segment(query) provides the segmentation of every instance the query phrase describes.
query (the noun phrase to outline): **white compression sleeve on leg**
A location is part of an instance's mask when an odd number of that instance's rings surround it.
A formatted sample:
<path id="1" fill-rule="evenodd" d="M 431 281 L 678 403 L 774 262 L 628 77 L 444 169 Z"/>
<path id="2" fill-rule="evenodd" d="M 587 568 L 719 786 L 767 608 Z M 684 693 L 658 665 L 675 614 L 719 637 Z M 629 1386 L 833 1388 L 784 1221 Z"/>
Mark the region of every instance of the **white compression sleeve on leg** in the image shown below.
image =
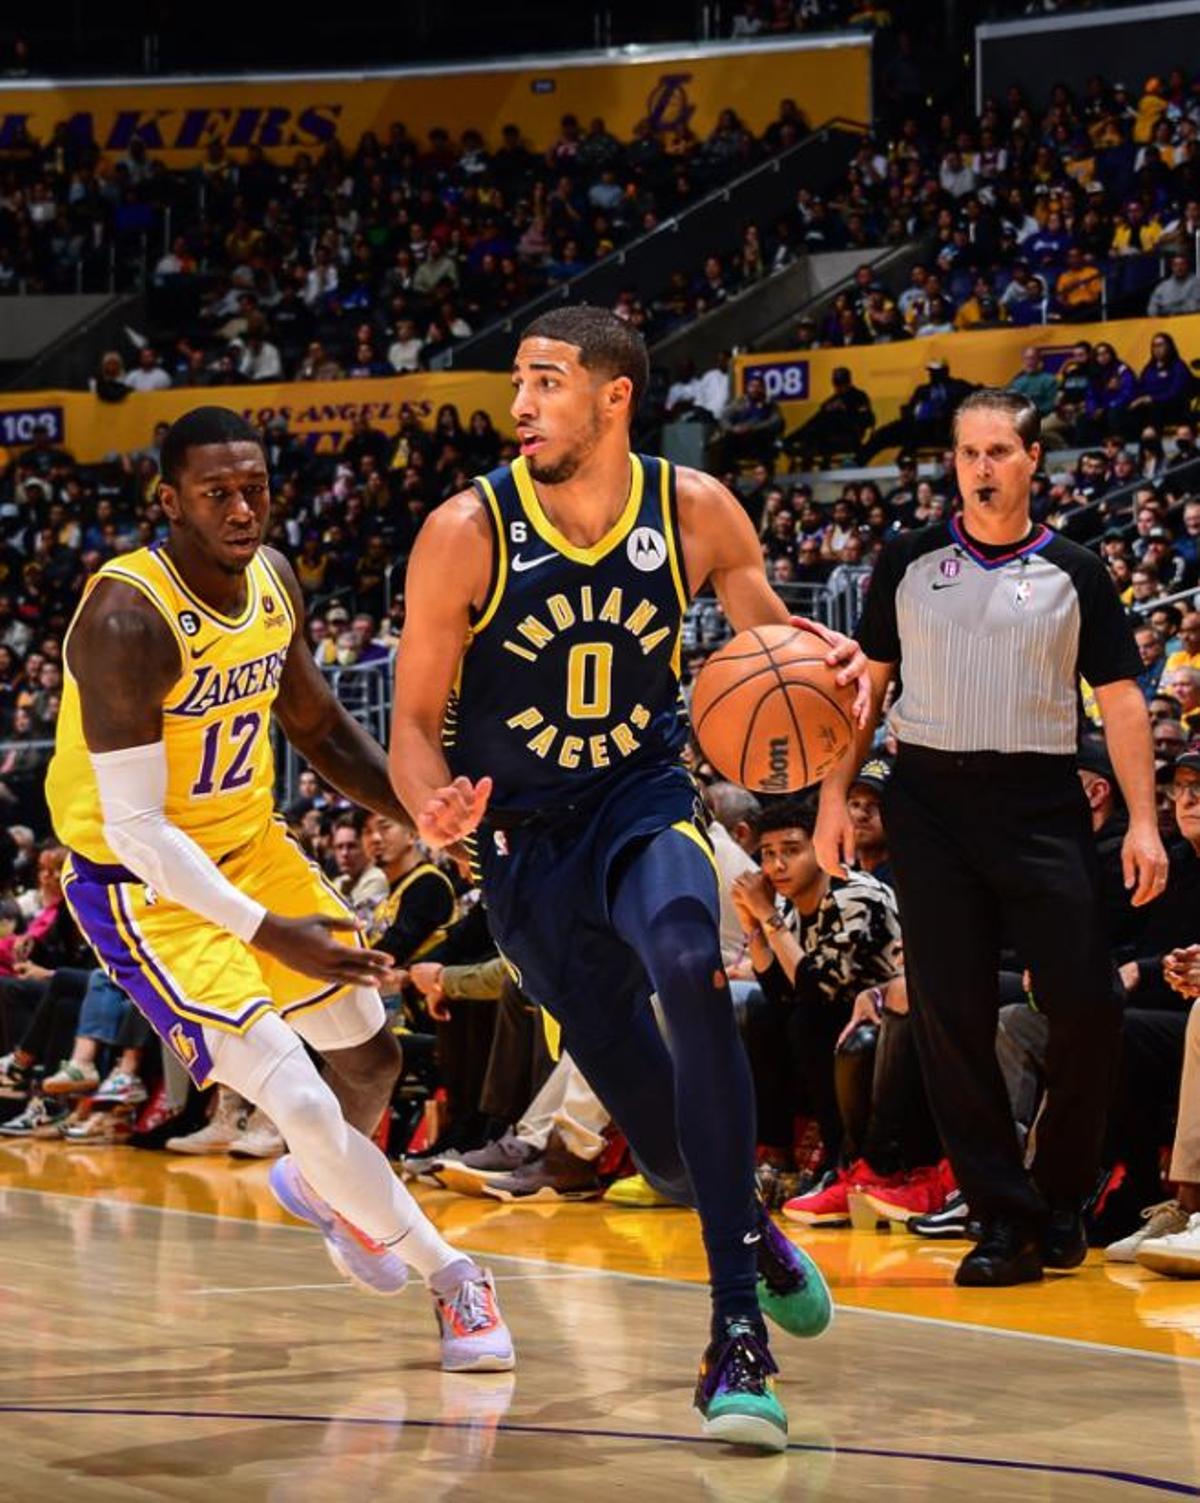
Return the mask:
<path id="1" fill-rule="evenodd" d="M 90 755 L 103 812 L 105 839 L 120 861 L 142 881 L 166 897 L 249 942 L 260 926 L 267 909 L 234 887 L 190 836 L 166 819 L 167 763 L 164 743 L 160 742 Z"/>
<path id="2" fill-rule="evenodd" d="M 297 1048 L 283 1056 L 258 1088 L 255 1101 L 277 1125 L 306 1182 L 343 1217 L 375 1240 L 388 1245 L 426 1280 L 454 1263 L 469 1261 L 440 1236 L 376 1145 L 344 1120 L 338 1101 L 305 1052 Z M 249 1034 L 251 1041 L 256 1030 L 272 1027 L 275 1020 L 268 1018 L 255 1023 Z"/>

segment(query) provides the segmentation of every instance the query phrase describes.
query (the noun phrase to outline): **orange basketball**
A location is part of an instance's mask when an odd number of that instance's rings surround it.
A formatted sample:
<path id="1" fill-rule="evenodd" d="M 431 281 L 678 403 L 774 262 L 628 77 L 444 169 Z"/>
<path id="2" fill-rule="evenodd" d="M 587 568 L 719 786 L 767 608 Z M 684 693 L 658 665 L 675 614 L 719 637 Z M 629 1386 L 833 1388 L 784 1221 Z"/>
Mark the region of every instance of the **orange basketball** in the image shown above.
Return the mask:
<path id="1" fill-rule="evenodd" d="M 708 660 L 696 678 L 691 704 L 691 717 L 702 751 L 723 776 L 755 792 L 779 794 L 800 790 L 820 780 L 847 751 L 853 738 L 854 685 L 838 687 L 835 672 L 825 664 L 829 646 L 814 633 L 790 625 L 774 624 L 742 631 Z"/>

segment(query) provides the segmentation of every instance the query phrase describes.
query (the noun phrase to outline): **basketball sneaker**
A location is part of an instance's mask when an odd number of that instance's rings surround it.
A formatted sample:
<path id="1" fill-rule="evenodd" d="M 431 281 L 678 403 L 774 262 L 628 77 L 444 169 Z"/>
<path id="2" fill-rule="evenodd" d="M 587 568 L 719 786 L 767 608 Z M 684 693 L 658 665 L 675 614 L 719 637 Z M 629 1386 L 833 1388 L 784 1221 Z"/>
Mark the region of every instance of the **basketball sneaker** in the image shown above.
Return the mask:
<path id="1" fill-rule="evenodd" d="M 982 1226 L 978 1219 L 972 1218 L 968 1204 L 961 1190 L 955 1189 L 947 1195 L 943 1207 L 939 1210 L 913 1217 L 906 1223 L 908 1231 L 922 1238 L 940 1240 L 967 1240 L 978 1241 L 982 1233 Z"/>
<path id="2" fill-rule="evenodd" d="M 137 1075 L 119 1071 L 113 1071 L 101 1083 L 93 1098 L 95 1104 L 101 1106 L 115 1105 L 132 1106 L 142 1105 L 147 1099 L 148 1093 L 144 1083 Z"/>
<path id="3" fill-rule="evenodd" d="M 776 1324 L 793 1336 L 811 1338 L 821 1335 L 830 1325 L 833 1317 L 833 1304 L 828 1287 L 819 1267 L 805 1251 L 792 1243 L 774 1223 L 764 1209 L 760 1208 L 757 1251 L 758 1276 L 757 1289 L 760 1310 Z"/>
<path id="4" fill-rule="evenodd" d="M 81 1065 L 69 1060 L 63 1060 L 56 1071 L 44 1078 L 42 1087 L 45 1094 L 55 1096 L 59 1095 L 88 1094 L 94 1092 L 100 1083 L 99 1074 L 94 1064 Z"/>
<path id="5" fill-rule="evenodd" d="M 786 1414 L 775 1393 L 773 1376 L 778 1370 L 762 1332 L 752 1320 L 741 1318 L 727 1321 L 723 1334 L 709 1343 L 702 1359 L 693 1404 L 701 1417 L 703 1434 L 729 1442 L 777 1452 L 786 1449 L 788 1430 Z"/>
<path id="6" fill-rule="evenodd" d="M 430 1278 L 430 1291 L 440 1335 L 442 1370 L 449 1372 L 475 1371 L 482 1372 L 510 1371 L 516 1366 L 512 1339 L 497 1303 L 493 1276 L 489 1270 L 479 1270 L 464 1259 L 471 1271 L 464 1277 L 455 1274 L 457 1263 Z"/>
<path id="7" fill-rule="evenodd" d="M 1192 1213 L 1189 1218 L 1186 1227 L 1179 1231 L 1145 1240 L 1137 1250 L 1136 1259 L 1138 1264 L 1155 1272 L 1179 1278 L 1200 1278 L 1200 1213 Z"/>
<path id="8" fill-rule="evenodd" d="M 245 1129 L 228 1147 L 229 1155 L 239 1158 L 274 1158 L 286 1153 L 286 1146 L 283 1138 L 273 1122 L 261 1109 L 255 1107 L 247 1119 Z"/>
<path id="9" fill-rule="evenodd" d="M 947 1185 L 948 1168 L 937 1165 L 918 1168 L 903 1176 L 895 1183 L 876 1183 L 863 1190 L 865 1200 L 875 1213 L 889 1222 L 899 1222 L 907 1225 L 909 1219 L 927 1215 L 940 1210 L 944 1207 L 952 1181 Z"/>
<path id="10" fill-rule="evenodd" d="M 454 1152 L 428 1164 L 425 1171 L 435 1170 L 441 1187 L 460 1193 L 482 1196 L 484 1184 L 492 1177 L 519 1172 L 540 1157 L 541 1150 L 519 1138 L 511 1131 L 479 1148 L 461 1154 Z"/>
<path id="11" fill-rule="evenodd" d="M 15 1050 L 0 1057 L 0 1098 L 23 1099 L 28 1096 L 33 1082 L 34 1069 L 33 1065 L 26 1065 L 18 1061 Z"/>
<path id="12" fill-rule="evenodd" d="M 293 1216 L 314 1226 L 322 1232 L 329 1257 L 340 1273 L 359 1287 L 372 1293 L 389 1296 L 400 1293 L 408 1279 L 408 1265 L 395 1251 L 373 1240 L 343 1217 L 308 1185 L 291 1155 L 286 1154 L 273 1163 L 268 1174 L 268 1185 L 277 1202 Z"/>
<path id="13" fill-rule="evenodd" d="M 849 1196 L 852 1191 L 864 1191 L 869 1187 L 888 1185 L 899 1176 L 880 1178 L 865 1160 L 859 1159 L 849 1167 L 829 1171 L 811 1191 L 785 1202 L 782 1211 L 787 1219 L 810 1226 L 849 1226 L 851 1221 Z"/>
<path id="14" fill-rule="evenodd" d="M 0 1135 L 17 1138 L 57 1138 L 61 1136 L 61 1129 L 71 1115 L 70 1107 L 36 1094 L 30 1098 L 25 1110 L 15 1117 L 0 1125 Z"/>
<path id="15" fill-rule="evenodd" d="M 1110 1244 L 1104 1251 L 1104 1259 L 1111 1262 L 1132 1263 L 1138 1262 L 1138 1253 L 1142 1245 L 1150 1240 L 1180 1233 L 1187 1229 L 1189 1217 L 1177 1200 L 1168 1200 L 1144 1209 L 1141 1213 L 1142 1225 L 1125 1237 Z"/>
<path id="16" fill-rule="evenodd" d="M 192 1155 L 200 1155 L 226 1152 L 245 1132 L 251 1108 L 238 1094 L 225 1087 L 218 1087 L 216 1103 L 209 1121 L 197 1130 L 187 1134 L 168 1138 L 164 1146 L 168 1151 Z"/>
<path id="17" fill-rule="evenodd" d="M 598 1199 L 603 1192 L 594 1161 L 582 1159 L 569 1151 L 556 1132 L 551 1132 L 545 1151 L 507 1174 L 490 1174 L 482 1182 L 483 1195 L 504 1201 L 533 1200 L 560 1200 L 565 1201 Z"/>
<path id="18" fill-rule="evenodd" d="M 795 1198 L 811 1187 L 803 1182 L 803 1177 L 798 1171 L 789 1171 L 768 1163 L 760 1163 L 755 1172 L 756 1188 L 759 1196 L 768 1211 L 779 1211 L 788 1200 Z"/>
<path id="19" fill-rule="evenodd" d="M 659 1191 L 641 1174 L 623 1176 L 609 1185 L 603 1196 L 604 1203 L 633 1209 L 646 1209 L 670 1207 L 678 1204 Z"/>

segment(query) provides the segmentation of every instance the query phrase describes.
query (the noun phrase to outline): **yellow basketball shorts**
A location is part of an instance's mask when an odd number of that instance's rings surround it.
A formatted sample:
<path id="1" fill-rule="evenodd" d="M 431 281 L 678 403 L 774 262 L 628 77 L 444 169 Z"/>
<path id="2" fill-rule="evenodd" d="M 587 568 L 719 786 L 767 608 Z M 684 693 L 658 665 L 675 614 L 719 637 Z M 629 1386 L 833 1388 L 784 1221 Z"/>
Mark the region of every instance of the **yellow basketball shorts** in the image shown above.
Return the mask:
<path id="1" fill-rule="evenodd" d="M 206 1027 L 243 1035 L 261 1015 L 272 1010 L 289 1019 L 335 1001 L 347 988 L 302 975 L 186 908 L 157 894 L 122 866 L 101 866 L 72 852 L 63 870 L 64 893 L 74 918 L 107 974 L 124 990 L 201 1087 L 209 1081 L 213 1061 L 204 1034 Z M 221 873 L 243 892 L 283 918 L 318 914 L 353 919 L 353 914 L 317 866 L 304 853 L 281 820 L 273 819 L 256 839 L 219 862 Z M 350 946 L 363 944 L 355 930 L 349 928 L 337 937 Z"/>

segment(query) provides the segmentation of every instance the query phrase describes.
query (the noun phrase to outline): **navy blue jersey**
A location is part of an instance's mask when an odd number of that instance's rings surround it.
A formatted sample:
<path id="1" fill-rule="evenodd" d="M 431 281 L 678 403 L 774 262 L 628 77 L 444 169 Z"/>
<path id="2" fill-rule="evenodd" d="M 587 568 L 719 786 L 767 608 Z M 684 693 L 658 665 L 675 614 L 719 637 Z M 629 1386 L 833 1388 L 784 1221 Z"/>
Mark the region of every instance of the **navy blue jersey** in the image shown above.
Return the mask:
<path id="1" fill-rule="evenodd" d="M 493 809 L 519 811 L 574 804 L 631 768 L 676 763 L 686 739 L 687 719 L 680 691 L 680 633 L 687 595 L 676 512 L 674 470 L 662 459 L 632 454 L 630 495 L 619 520 L 599 542 L 587 548 L 572 545 L 545 517 L 523 458 L 474 481 L 494 527 L 493 574 L 486 604 L 475 620 L 445 721 L 445 751 L 453 775 L 494 778 Z"/>

